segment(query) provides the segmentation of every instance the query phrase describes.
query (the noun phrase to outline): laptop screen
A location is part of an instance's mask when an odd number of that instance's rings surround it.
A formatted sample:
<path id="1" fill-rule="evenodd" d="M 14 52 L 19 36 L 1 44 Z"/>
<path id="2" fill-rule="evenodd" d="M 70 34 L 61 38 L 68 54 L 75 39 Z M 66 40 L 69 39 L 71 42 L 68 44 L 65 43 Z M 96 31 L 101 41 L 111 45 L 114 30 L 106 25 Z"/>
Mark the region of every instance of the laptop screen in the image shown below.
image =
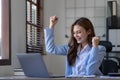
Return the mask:
<path id="1" fill-rule="evenodd" d="M 49 75 L 46 67 L 42 57 L 40 53 L 18 53 L 17 56 L 20 63 L 21 67 L 23 70 L 25 75 L 29 77 L 49 77 Z"/>

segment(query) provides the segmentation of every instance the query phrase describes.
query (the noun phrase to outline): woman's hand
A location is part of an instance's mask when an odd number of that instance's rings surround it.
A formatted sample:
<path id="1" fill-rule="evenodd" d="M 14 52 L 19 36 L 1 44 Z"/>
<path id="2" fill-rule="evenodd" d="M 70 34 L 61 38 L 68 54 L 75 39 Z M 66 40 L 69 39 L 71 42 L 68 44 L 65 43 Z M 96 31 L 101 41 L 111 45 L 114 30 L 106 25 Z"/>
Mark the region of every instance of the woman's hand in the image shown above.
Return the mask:
<path id="1" fill-rule="evenodd" d="M 56 16 L 52 16 L 51 15 L 50 20 L 49 28 L 54 28 L 54 27 L 58 20 L 58 17 Z"/>
<path id="2" fill-rule="evenodd" d="M 93 37 L 92 39 L 92 43 L 93 47 L 98 47 L 100 39 L 99 37 Z"/>

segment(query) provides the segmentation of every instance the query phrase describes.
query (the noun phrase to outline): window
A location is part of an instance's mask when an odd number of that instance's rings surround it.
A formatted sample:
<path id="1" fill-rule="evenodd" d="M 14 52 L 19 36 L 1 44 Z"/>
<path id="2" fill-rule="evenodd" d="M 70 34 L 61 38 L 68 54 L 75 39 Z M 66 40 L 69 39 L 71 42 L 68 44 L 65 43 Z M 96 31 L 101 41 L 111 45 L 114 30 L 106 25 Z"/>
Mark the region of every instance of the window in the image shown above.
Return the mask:
<path id="1" fill-rule="evenodd" d="M 43 29 L 43 0 L 27 0 L 26 2 L 27 6 L 27 10 L 26 21 L 26 29 L 27 27 L 26 34 L 27 38 L 26 40 L 27 45 L 26 48 L 27 46 L 26 50 L 27 48 L 26 52 L 28 53 L 32 53 L 30 52 L 35 53 L 40 53 L 44 54 L 44 44 Z"/>
<path id="2" fill-rule="evenodd" d="M 11 46 L 10 42 L 11 44 L 11 38 L 10 40 L 11 35 L 10 31 L 11 27 L 11 23 L 10 20 L 11 22 L 10 17 L 11 15 L 10 8 L 11 10 L 10 6 L 11 8 L 10 3 L 12 1 L 8 0 L 0 0 L 0 65 L 10 65 L 11 63 L 11 48 L 10 50 Z"/>

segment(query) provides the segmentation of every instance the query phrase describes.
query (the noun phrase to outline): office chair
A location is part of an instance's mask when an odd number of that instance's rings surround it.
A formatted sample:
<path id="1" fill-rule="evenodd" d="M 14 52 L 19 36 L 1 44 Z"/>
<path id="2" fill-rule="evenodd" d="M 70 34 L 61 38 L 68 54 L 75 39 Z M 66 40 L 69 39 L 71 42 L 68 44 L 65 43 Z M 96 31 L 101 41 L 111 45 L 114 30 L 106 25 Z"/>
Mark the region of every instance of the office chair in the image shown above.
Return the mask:
<path id="1" fill-rule="evenodd" d="M 108 75 L 108 73 L 117 73 L 118 71 L 118 67 L 119 69 L 118 65 L 119 66 L 117 62 L 116 61 L 111 58 L 113 58 L 117 60 L 119 62 L 117 58 L 111 57 L 109 57 L 109 52 L 113 51 L 112 50 L 112 43 L 109 41 L 100 41 L 99 45 L 103 45 L 106 49 L 106 55 L 103 60 L 102 65 L 101 63 L 100 69 L 103 74 L 104 75 Z"/>
<path id="2" fill-rule="evenodd" d="M 106 49 L 106 51 L 107 53 L 112 51 L 112 43 L 109 41 L 101 41 L 100 40 L 99 45 L 103 45 Z"/>

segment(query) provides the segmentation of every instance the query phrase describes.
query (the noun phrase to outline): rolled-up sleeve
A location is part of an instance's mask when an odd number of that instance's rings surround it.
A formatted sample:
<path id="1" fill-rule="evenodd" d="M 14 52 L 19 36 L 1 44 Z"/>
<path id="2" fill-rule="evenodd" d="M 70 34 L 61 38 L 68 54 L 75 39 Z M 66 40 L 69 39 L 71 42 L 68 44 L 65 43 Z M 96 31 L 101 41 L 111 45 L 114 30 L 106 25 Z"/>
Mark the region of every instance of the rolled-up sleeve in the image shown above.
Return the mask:
<path id="1" fill-rule="evenodd" d="M 62 55 L 67 55 L 68 49 L 69 48 L 68 45 L 58 45 L 56 46 L 54 42 L 54 29 L 45 28 L 44 31 L 45 44 L 46 50 L 48 53 Z"/>

